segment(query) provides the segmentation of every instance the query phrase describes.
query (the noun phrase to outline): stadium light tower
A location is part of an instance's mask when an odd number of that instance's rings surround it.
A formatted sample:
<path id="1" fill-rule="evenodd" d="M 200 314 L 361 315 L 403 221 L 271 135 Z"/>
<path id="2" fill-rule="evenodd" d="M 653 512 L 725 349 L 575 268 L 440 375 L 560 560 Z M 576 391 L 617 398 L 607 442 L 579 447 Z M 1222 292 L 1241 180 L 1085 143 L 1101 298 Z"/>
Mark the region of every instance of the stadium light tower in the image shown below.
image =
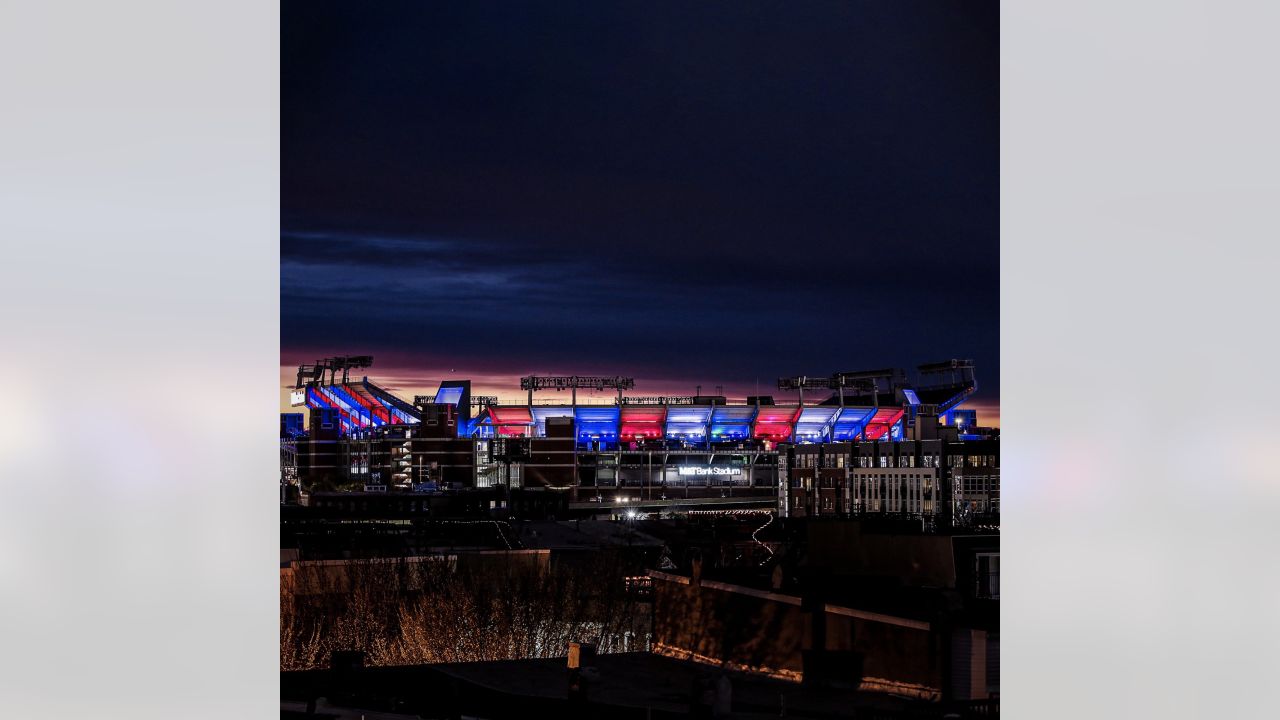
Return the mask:
<path id="1" fill-rule="evenodd" d="M 299 365 L 296 388 L 300 389 L 307 385 L 313 384 L 318 385 L 324 384 L 325 372 L 329 373 L 329 385 L 337 384 L 337 372 L 341 370 L 342 374 L 341 384 L 349 384 L 349 369 L 370 368 L 373 360 L 372 356 L 337 356 L 320 360 L 313 365 Z"/>
<path id="2" fill-rule="evenodd" d="M 798 390 L 799 404 L 804 405 L 804 389 L 831 389 L 836 387 L 833 378 L 821 377 L 796 376 L 787 378 L 779 378 L 777 386 L 779 390 Z"/>
<path id="3" fill-rule="evenodd" d="M 569 389 L 572 394 L 572 405 L 576 407 L 576 390 L 580 388 L 602 390 L 607 388 L 617 390 L 618 402 L 621 403 L 623 390 L 635 388 L 634 378 L 621 376 L 575 376 L 526 376 L 521 378 L 521 389 L 528 391 L 528 403 L 531 407 L 533 403 L 533 393 L 537 390 L 553 389 L 558 391 Z"/>
<path id="4" fill-rule="evenodd" d="M 904 371 L 896 368 L 856 372 L 835 373 L 832 377 L 832 381 L 840 388 L 842 406 L 844 397 L 844 388 L 849 387 L 854 389 L 859 395 L 871 394 L 873 407 L 879 408 L 879 394 L 882 388 L 892 392 L 905 384 L 906 378 Z"/>
<path id="5" fill-rule="evenodd" d="M 349 370 L 367 368 L 371 366 L 373 361 L 372 356 L 337 356 L 323 360 L 330 372 L 330 384 L 336 384 L 336 374 L 339 369 L 342 373 L 342 384 L 349 384 Z"/>

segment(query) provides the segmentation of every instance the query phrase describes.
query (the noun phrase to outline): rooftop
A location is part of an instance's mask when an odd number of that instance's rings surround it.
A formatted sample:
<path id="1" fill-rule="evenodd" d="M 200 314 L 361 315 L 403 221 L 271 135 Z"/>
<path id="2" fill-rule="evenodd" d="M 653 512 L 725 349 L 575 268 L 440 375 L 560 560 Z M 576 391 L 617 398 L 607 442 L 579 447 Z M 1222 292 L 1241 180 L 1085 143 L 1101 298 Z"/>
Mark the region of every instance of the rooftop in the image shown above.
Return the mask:
<path id="1" fill-rule="evenodd" d="M 282 703 L 290 707 L 309 699 L 308 694 L 336 699 L 340 684 L 350 692 L 340 705 L 434 717 L 448 717 L 453 712 L 498 718 L 565 716 L 569 676 L 565 658 L 536 659 L 361 669 L 342 682 L 331 670 L 282 672 Z M 721 672 L 716 666 L 644 652 L 598 655 L 589 664 L 598 670 L 598 678 L 588 683 L 587 701 L 601 710 L 608 707 L 611 718 L 687 717 L 696 682 L 716 678 Z M 874 710 L 878 718 L 941 717 L 938 706 L 886 694 L 837 689 L 819 689 L 791 682 L 734 672 L 725 672 L 732 684 L 733 718 L 778 718 L 785 702 L 787 718 L 846 718 L 854 708 Z"/>

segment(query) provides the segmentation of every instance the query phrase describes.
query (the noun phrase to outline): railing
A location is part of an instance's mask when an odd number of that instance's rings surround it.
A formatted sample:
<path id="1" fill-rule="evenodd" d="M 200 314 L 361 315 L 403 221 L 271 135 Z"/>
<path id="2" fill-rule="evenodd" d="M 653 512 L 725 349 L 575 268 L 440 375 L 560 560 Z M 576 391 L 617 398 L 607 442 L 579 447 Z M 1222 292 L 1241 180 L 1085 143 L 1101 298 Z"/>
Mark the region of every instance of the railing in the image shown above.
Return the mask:
<path id="1" fill-rule="evenodd" d="M 962 701 L 952 701 L 944 704 L 945 712 L 941 715 L 945 717 L 946 713 L 953 713 L 961 718 L 998 718 L 1000 705 L 998 696 L 992 698 Z"/>

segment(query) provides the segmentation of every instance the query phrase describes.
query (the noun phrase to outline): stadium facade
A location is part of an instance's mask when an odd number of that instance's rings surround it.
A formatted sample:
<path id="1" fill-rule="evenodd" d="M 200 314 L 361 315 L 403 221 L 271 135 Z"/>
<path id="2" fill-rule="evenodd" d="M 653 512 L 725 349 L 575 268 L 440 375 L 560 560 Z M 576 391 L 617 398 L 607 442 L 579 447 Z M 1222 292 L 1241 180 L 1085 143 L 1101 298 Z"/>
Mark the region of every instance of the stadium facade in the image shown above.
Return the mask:
<path id="1" fill-rule="evenodd" d="M 706 505 L 733 507 L 774 507 L 791 516 L 848 516 L 875 512 L 949 516 L 954 512 L 998 512 L 998 440 L 992 431 L 976 428 L 973 412 L 959 407 L 977 388 L 972 361 L 955 360 L 918 366 L 914 382 L 900 368 L 778 380 L 784 400 L 762 395 L 734 402 L 721 395 L 627 397 L 635 381 L 623 376 L 532 376 L 521 379 L 528 403 L 502 406 L 493 397 L 473 397 L 469 380 L 443 382 L 435 394 L 405 401 L 366 378 L 352 379 L 350 370 L 370 367 L 369 356 L 345 356 L 300 366 L 291 401 L 310 415 L 304 430 L 300 413 L 282 414 L 282 477 L 306 487 L 361 483 L 370 490 L 431 492 L 494 488 L 559 494 L 558 507 L 612 512 Z M 974 476 L 967 462 L 980 456 L 984 489 L 994 475 L 994 500 L 985 490 L 980 507 L 952 482 L 955 477 Z M 577 389 L 617 390 L 611 404 L 579 404 Z M 537 402 L 535 391 L 568 391 L 570 402 Z"/>

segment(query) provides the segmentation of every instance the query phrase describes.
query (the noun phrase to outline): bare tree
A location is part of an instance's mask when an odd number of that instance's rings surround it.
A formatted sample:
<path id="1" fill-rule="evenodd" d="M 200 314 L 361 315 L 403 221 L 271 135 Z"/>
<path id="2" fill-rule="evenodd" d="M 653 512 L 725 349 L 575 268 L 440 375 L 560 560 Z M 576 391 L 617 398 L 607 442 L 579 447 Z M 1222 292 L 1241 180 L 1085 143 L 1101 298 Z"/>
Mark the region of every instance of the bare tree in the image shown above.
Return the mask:
<path id="1" fill-rule="evenodd" d="M 321 666 L 333 650 L 363 650 L 371 666 L 549 657 L 562 656 L 570 640 L 594 641 L 602 653 L 628 650 L 627 638 L 648 638 L 648 615 L 625 586 L 627 559 L 622 551 L 597 551 L 582 563 L 550 564 L 545 556 L 517 553 L 466 557 L 455 563 L 438 559 L 358 560 L 329 563 L 296 563 L 291 570 L 290 583 L 282 583 L 281 612 L 281 669 L 298 669 Z"/>

